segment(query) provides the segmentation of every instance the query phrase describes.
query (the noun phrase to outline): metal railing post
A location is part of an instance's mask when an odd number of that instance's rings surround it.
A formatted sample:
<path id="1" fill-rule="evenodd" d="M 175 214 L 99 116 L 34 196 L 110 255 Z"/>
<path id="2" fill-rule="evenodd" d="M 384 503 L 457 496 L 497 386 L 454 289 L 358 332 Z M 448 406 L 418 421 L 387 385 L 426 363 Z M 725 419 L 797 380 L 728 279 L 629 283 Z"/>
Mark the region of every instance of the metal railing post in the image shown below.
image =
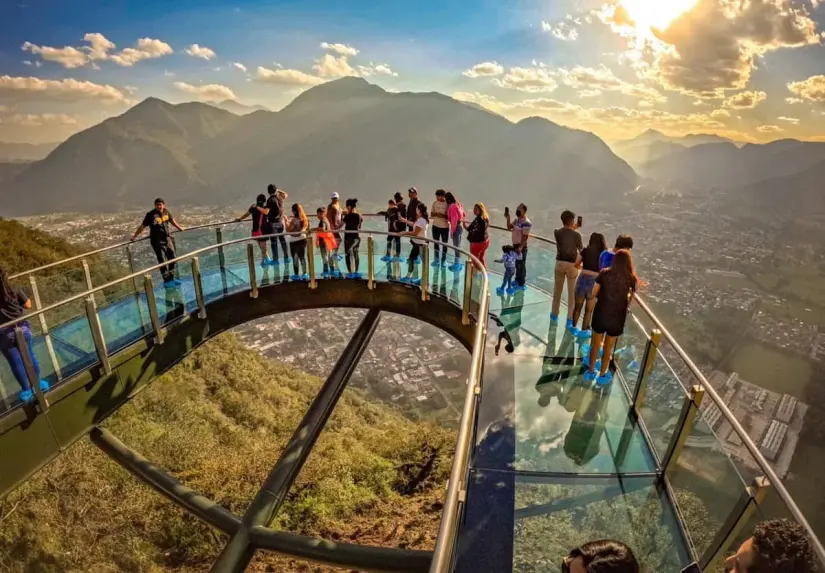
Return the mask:
<path id="1" fill-rule="evenodd" d="M 127 258 L 130 274 L 134 274 L 136 271 L 134 261 L 134 256 L 131 244 L 126 246 Z M 133 277 L 133 283 L 135 292 L 139 292 L 140 288 L 139 281 L 137 277 Z"/>
<path id="2" fill-rule="evenodd" d="M 638 413 L 644 403 L 646 395 L 649 378 L 655 364 L 655 361 L 662 338 L 662 332 L 658 329 L 653 329 L 650 333 L 650 337 L 646 346 L 633 396 L 633 403 L 634 407 Z"/>
<path id="3" fill-rule="evenodd" d="M 429 286 L 429 245 L 425 244 L 422 250 L 422 275 L 420 287 L 421 289 L 421 300 L 426 302 L 429 298 L 429 294 L 428 290 Z"/>
<path id="4" fill-rule="evenodd" d="M 744 489 L 740 497 L 723 524 L 718 530 L 713 540 L 699 560 L 699 565 L 703 571 L 710 571 L 721 570 L 725 559 L 729 550 L 738 537 L 744 527 L 750 520 L 758 508 L 764 501 L 770 490 L 771 483 L 765 476 L 758 476 L 753 480 L 752 484 Z"/>
<path id="5" fill-rule="evenodd" d="M 202 284 L 202 278 L 200 268 L 199 259 L 197 256 L 192 258 L 191 264 L 192 270 L 193 284 L 195 292 L 196 300 L 199 309 L 198 316 L 201 320 L 207 317 L 206 307 Z"/>
<path id="6" fill-rule="evenodd" d="M 255 266 L 255 261 L 254 248 L 252 243 L 247 243 L 247 258 L 250 283 L 250 298 L 258 298 L 258 289 Z"/>
<path id="7" fill-rule="evenodd" d="M 62 373 L 55 352 L 52 339 L 50 335 L 45 315 L 42 312 L 38 317 L 41 329 L 49 356 L 58 382 L 62 380 Z M 34 275 L 29 275 L 29 280 L 35 309 L 39 311 L 42 307 L 39 291 Z"/>
<path id="8" fill-rule="evenodd" d="M 473 265 L 465 265 L 465 278 L 464 293 L 462 309 L 462 325 L 470 325 L 470 310 L 472 299 L 472 286 L 474 274 Z"/>
<path id="9" fill-rule="evenodd" d="M 309 275 L 309 289 L 317 289 L 317 283 L 315 273 L 315 262 L 314 258 L 315 254 L 314 237 L 313 233 L 308 233 L 307 240 L 307 259 Z"/>
<path id="10" fill-rule="evenodd" d="M 84 258 L 82 261 L 82 265 L 85 277 L 86 287 L 87 285 L 87 290 L 91 290 L 94 288 L 90 272 L 90 268 L 86 259 Z M 94 294 L 91 295 L 94 296 Z"/>
<path id="11" fill-rule="evenodd" d="M 106 375 L 111 374 L 112 370 L 100 321 L 95 300 L 93 296 L 89 295 L 85 302 L 87 316 L 93 340 L 97 354 Z"/>
<path id="12" fill-rule="evenodd" d="M 30 355 L 29 344 L 22 329 L 19 324 L 15 326 L 15 335 L 18 350 L 21 356 L 28 381 L 33 392 L 42 412 L 49 410 L 49 404 L 45 396 L 40 387 L 40 380 L 35 370 L 33 362 Z"/>
<path id="13" fill-rule="evenodd" d="M 665 474 L 672 472 L 685 445 L 692 432 L 694 422 L 700 408 L 705 391 L 702 386 L 695 385 L 691 388 L 690 393 L 685 399 L 678 420 L 676 430 L 671 438 L 669 445 L 662 459 L 662 469 Z"/>
<path id="14" fill-rule="evenodd" d="M 374 237 L 370 234 L 367 241 L 368 259 L 368 289 L 373 291 L 375 284 L 375 275 L 374 252 Z"/>
<path id="15" fill-rule="evenodd" d="M 154 334 L 155 342 L 158 344 L 162 344 L 164 340 L 164 333 L 161 326 L 155 294 L 153 285 L 151 275 L 147 274 L 144 277 L 144 288 L 147 300 L 147 304 L 149 311 L 152 328 Z"/>
<path id="16" fill-rule="evenodd" d="M 222 227 L 216 227 L 216 243 L 218 246 L 219 273 L 221 277 L 223 292 L 225 296 L 228 292 L 228 286 L 226 274 L 226 263 L 223 245 Z"/>

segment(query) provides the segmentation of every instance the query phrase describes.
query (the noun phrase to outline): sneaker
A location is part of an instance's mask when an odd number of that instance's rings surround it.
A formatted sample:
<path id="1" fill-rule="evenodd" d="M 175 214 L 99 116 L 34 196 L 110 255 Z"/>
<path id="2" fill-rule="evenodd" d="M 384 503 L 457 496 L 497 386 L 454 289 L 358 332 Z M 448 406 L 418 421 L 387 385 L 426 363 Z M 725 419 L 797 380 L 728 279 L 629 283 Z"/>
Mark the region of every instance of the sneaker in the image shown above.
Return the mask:
<path id="1" fill-rule="evenodd" d="M 32 390 L 28 389 L 29 390 L 23 390 L 19 393 L 19 397 L 22 403 L 30 403 L 34 401 L 34 394 Z"/>
<path id="2" fill-rule="evenodd" d="M 613 375 L 611 371 L 608 371 L 604 374 L 599 376 L 596 380 L 596 386 L 605 386 L 611 383 Z"/>
<path id="3" fill-rule="evenodd" d="M 270 265 L 274 266 L 278 266 L 280 265 L 280 261 L 277 259 L 270 259 Z"/>
<path id="4" fill-rule="evenodd" d="M 358 272 L 354 272 L 353 274 L 352 272 L 352 279 L 358 280 L 362 279 L 362 273 Z"/>
<path id="5" fill-rule="evenodd" d="M 551 322 L 555 323 L 558 322 L 559 318 L 558 315 L 552 314 L 551 312 L 550 317 Z"/>
<path id="6" fill-rule="evenodd" d="M 592 332 L 589 328 L 585 330 L 579 330 L 578 333 L 577 337 L 580 339 L 585 340 L 591 338 L 592 334 Z"/>
<path id="7" fill-rule="evenodd" d="M 436 256 L 432 262 L 430 266 L 434 268 L 439 267 L 441 264 L 439 257 Z"/>
<path id="8" fill-rule="evenodd" d="M 421 279 L 412 279 L 408 282 L 413 285 L 420 286 L 421 284 Z"/>
<path id="9" fill-rule="evenodd" d="M 310 279 L 309 274 L 306 273 L 302 275 L 302 279 L 300 279 L 304 282 L 308 282 Z"/>
<path id="10" fill-rule="evenodd" d="M 40 390 L 45 393 L 49 391 L 50 389 L 50 384 L 45 380 L 40 380 L 39 383 Z"/>
<path id="11" fill-rule="evenodd" d="M 302 280 L 302 275 L 294 274 L 290 276 L 290 280 L 294 282 L 297 282 Z"/>
<path id="12" fill-rule="evenodd" d="M 290 257 L 286 257 L 282 259 L 282 261 L 284 264 L 288 264 L 292 262 L 292 260 Z"/>
<path id="13" fill-rule="evenodd" d="M 335 279 L 341 279 L 343 278 L 343 274 L 339 271 L 334 271 L 334 273 L 333 274 Z"/>
<path id="14" fill-rule="evenodd" d="M 497 296 L 503 296 L 505 291 L 505 290 L 503 286 L 497 288 L 496 291 Z"/>
<path id="15" fill-rule="evenodd" d="M 271 259 L 267 258 L 261 261 L 260 266 L 265 268 L 266 267 L 271 265 Z"/>
<path id="16" fill-rule="evenodd" d="M 514 295 L 516 291 L 516 287 L 510 286 L 506 291 L 506 293 L 510 296 Z"/>
<path id="17" fill-rule="evenodd" d="M 464 266 L 463 263 L 459 262 L 455 262 L 448 267 L 448 270 L 455 272 L 463 270 Z"/>
<path id="18" fill-rule="evenodd" d="M 391 255 L 387 254 L 379 259 L 383 262 L 390 262 L 394 260 L 394 259 Z"/>
<path id="19" fill-rule="evenodd" d="M 589 370 L 589 369 L 585 372 L 584 376 L 584 380 L 587 382 L 592 382 L 596 380 L 597 378 L 597 374 L 595 370 Z"/>

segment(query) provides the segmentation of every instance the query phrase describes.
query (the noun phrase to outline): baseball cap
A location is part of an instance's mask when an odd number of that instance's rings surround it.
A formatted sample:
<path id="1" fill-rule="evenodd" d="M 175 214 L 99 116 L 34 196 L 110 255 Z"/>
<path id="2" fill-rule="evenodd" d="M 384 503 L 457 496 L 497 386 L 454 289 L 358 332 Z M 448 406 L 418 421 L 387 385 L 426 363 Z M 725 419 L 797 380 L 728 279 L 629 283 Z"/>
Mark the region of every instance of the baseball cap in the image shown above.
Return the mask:
<path id="1" fill-rule="evenodd" d="M 418 190 L 414 187 L 412 187 L 408 189 L 408 193 L 418 193 Z"/>
<path id="2" fill-rule="evenodd" d="M 331 195 L 331 199 L 339 199 L 339 193 L 337 192 L 333 192 Z"/>

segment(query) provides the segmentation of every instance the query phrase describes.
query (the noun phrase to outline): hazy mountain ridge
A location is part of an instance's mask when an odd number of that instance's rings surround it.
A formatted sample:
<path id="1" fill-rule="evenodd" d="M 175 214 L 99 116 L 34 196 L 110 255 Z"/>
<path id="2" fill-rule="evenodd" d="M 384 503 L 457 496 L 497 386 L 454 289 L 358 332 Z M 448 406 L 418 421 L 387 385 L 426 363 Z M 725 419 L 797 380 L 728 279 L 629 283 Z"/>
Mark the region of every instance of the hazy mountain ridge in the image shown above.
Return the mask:
<path id="1" fill-rule="evenodd" d="M 248 105 L 242 104 L 234 100 L 225 100 L 220 102 L 210 104 L 211 106 L 239 115 L 245 115 L 259 111 L 271 111 L 263 105 Z"/>
<path id="2" fill-rule="evenodd" d="M 21 199 L 3 209 L 18 214 L 75 209 L 92 200 L 96 209 L 111 209 L 148 204 L 155 195 L 163 195 L 169 202 L 226 203 L 253 196 L 272 181 L 300 196 L 319 196 L 333 190 L 382 203 L 392 192 L 414 185 L 426 190 L 449 186 L 468 202 L 474 200 L 499 201 L 521 199 L 530 205 L 547 200 L 571 202 L 572 207 L 619 198 L 637 185 L 637 174 L 594 134 L 561 127 L 538 117 L 515 123 L 436 93 L 390 93 L 359 78 L 345 78 L 307 90 L 280 112 L 256 111 L 243 117 L 200 103 L 174 105 L 150 98 L 118 117 L 106 121 L 70 138 L 45 160 L 34 163 L 2 188 Z"/>
<path id="3" fill-rule="evenodd" d="M 44 158 L 61 143 L 57 142 L 40 144 L 20 143 L 14 143 L 0 142 L 0 162 L 23 162 L 36 161 Z"/>
<path id="4" fill-rule="evenodd" d="M 720 143 L 736 143 L 731 140 L 714 134 L 690 134 L 678 137 L 668 136 L 654 129 L 650 129 L 633 138 L 616 142 L 610 146 L 615 153 L 627 161 L 635 168 L 664 157 L 700 145 Z"/>

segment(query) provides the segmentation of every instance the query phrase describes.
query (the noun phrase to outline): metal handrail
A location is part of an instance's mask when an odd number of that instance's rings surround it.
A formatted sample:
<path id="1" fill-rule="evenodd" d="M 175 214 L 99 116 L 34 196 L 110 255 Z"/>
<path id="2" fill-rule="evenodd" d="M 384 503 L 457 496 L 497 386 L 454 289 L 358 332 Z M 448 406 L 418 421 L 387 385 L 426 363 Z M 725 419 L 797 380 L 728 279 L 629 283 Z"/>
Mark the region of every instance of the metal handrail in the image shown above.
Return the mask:
<path id="1" fill-rule="evenodd" d="M 477 404 L 476 397 L 481 385 L 481 374 L 484 355 L 484 342 L 486 338 L 487 314 L 489 302 L 489 282 L 486 273 L 481 272 L 481 287 L 479 291 L 479 305 L 470 370 L 451 473 L 442 513 L 442 518 L 430 572 L 435 573 L 445 573 L 449 571 L 457 536 L 459 517 L 466 495 L 466 479 L 469 468 L 469 453 L 471 449 Z M 0 329 L 12 328 L 17 324 L 77 300 L 88 299 L 96 293 L 124 282 L 131 282 L 138 277 L 157 270 L 171 263 L 179 263 L 196 258 L 202 253 L 237 244 L 247 244 L 283 236 L 304 236 L 310 241 L 315 233 L 314 228 L 302 232 L 280 233 L 255 237 L 248 237 L 204 247 L 171 260 L 142 270 L 78 294 L 12 321 L 0 325 Z M 468 265 L 484 268 L 480 261 L 469 252 L 426 237 L 415 237 L 419 241 L 446 246 L 468 258 Z M 410 236 L 382 231 L 355 231 L 339 230 L 340 234 L 357 234 L 395 236 Z M 465 285 L 465 289 L 472 287 Z"/>
<path id="2" fill-rule="evenodd" d="M 741 424 L 700 370 L 661 321 L 644 301 L 642 297 L 637 294 L 632 299 L 661 332 L 676 354 L 685 364 L 694 376 L 704 388 L 706 393 L 718 408 L 742 441 L 765 475 L 770 481 L 772 486 L 793 517 L 806 531 L 813 545 L 821 564 L 825 565 L 825 549 L 800 509 L 791 496 L 780 479 Z M 554 240 L 531 233 L 530 239 L 549 244 L 556 245 Z M 490 228 L 507 231 L 504 227 L 490 225 Z"/>
<path id="3" fill-rule="evenodd" d="M 641 297 L 637 294 L 632 299 L 662 333 L 675 352 L 705 389 L 707 394 L 743 442 L 791 514 L 805 529 L 809 536 L 821 563 L 825 566 L 825 549 L 799 508 L 769 463 L 759 451 L 756 445 L 707 379 Z M 92 294 L 158 269 L 168 262 L 151 267 L 69 298 L 29 314 L 19 319 L 2 324 L 0 328 L 6 328 L 64 305 L 84 298 Z M 287 235 L 295 235 L 299 233 L 281 233 L 252 238 L 245 238 L 206 247 L 181 256 L 169 262 L 180 262 L 207 251 L 240 243 L 262 240 Z M 45 269 L 128 245 L 134 242 L 130 241 L 100 249 L 13 275 L 9 278 L 19 278 Z M 420 238 L 426 242 L 445 245 L 467 256 L 474 261 L 479 261 L 466 251 L 425 237 Z M 531 233 L 529 239 L 554 246 L 556 242 L 552 239 Z M 235 223 L 238 221 L 214 223 L 189 228 L 183 232 Z M 397 233 L 389 233 L 385 231 L 361 231 L 360 234 L 375 234 L 389 236 L 402 236 Z M 489 229 L 510 232 L 505 226 L 489 225 Z M 488 291 L 488 279 L 483 272 L 483 291 Z M 380 217 L 376 214 L 361 214 L 366 217 Z M 359 233 L 356 231 L 347 231 L 341 230 L 340 233 Z M 315 230 L 309 229 L 308 234 L 313 234 Z M 486 313 L 488 307 L 485 300 L 484 304 Z M 451 487 L 455 485 L 451 478 Z M 479 313 L 480 318 L 486 314 Z"/>
<path id="4" fill-rule="evenodd" d="M 9 276 L 9 279 L 19 279 L 38 272 L 61 265 L 117 249 L 144 242 L 149 240 L 148 236 L 111 245 L 90 251 L 38 267 L 17 273 Z M 211 223 L 189 227 L 182 231 L 171 233 L 173 238 L 177 235 L 182 233 L 231 224 L 241 223 L 235 220 L 230 221 L 215 223 Z"/>

